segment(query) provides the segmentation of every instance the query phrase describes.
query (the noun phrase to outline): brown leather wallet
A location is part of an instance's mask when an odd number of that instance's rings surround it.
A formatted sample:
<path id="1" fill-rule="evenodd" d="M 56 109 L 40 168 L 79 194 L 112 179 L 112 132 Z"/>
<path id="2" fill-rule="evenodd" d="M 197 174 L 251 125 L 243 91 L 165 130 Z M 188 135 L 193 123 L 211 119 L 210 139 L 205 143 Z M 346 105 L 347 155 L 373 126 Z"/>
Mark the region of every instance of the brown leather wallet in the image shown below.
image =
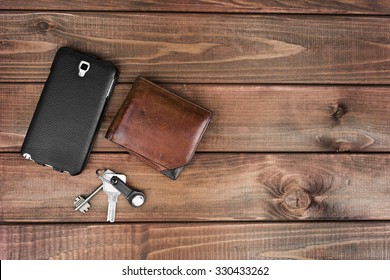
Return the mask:
<path id="1" fill-rule="evenodd" d="M 106 134 L 106 138 L 113 142 L 118 144 L 123 147 L 129 152 L 147 163 L 152 167 L 173 180 L 178 177 L 185 165 L 190 162 L 201 139 L 211 119 L 212 112 L 169 91 L 141 77 L 138 77 L 116 116 L 112 122 Z"/>

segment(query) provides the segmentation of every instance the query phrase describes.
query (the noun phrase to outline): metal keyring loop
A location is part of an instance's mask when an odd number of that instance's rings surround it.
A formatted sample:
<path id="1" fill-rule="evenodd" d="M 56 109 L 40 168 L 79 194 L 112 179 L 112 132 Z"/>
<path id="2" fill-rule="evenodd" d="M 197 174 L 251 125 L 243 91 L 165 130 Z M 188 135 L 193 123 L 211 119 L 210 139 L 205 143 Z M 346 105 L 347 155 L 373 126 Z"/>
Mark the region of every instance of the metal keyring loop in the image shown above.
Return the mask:
<path id="1" fill-rule="evenodd" d="M 105 178 L 99 173 L 102 171 L 103 171 L 103 174 L 105 170 L 101 169 L 97 169 L 96 172 L 97 177 L 102 181 L 107 183 L 110 184 L 111 184 L 111 182 Z"/>

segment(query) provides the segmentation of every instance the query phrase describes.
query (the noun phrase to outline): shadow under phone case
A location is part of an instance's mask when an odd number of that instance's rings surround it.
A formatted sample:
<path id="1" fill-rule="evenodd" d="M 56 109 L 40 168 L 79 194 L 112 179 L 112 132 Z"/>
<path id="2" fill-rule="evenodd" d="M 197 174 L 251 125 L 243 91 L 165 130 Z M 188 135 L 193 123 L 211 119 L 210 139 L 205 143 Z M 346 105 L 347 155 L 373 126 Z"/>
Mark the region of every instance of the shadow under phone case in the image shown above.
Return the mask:
<path id="1" fill-rule="evenodd" d="M 75 51 L 67 47 L 62 47 L 57 52 L 51 68 L 50 74 L 46 82 L 22 146 L 21 153 L 25 158 L 33 160 L 37 163 L 51 167 L 60 172 L 64 171 L 74 175 L 80 174 L 85 166 L 95 138 L 100 126 L 101 120 L 116 80 L 117 74 L 116 67 L 111 63 Z"/>

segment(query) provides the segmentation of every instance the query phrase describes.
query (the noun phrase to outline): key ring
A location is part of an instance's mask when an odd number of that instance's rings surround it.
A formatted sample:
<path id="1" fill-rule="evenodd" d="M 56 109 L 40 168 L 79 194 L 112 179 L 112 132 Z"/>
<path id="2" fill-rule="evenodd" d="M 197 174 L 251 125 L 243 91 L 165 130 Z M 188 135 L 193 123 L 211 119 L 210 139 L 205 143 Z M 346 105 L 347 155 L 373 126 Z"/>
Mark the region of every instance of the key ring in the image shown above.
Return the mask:
<path id="1" fill-rule="evenodd" d="M 96 172 L 97 177 L 103 182 L 105 182 L 109 184 L 111 184 L 111 182 L 102 176 L 100 173 L 102 170 L 103 172 L 106 170 L 101 169 L 97 169 Z"/>

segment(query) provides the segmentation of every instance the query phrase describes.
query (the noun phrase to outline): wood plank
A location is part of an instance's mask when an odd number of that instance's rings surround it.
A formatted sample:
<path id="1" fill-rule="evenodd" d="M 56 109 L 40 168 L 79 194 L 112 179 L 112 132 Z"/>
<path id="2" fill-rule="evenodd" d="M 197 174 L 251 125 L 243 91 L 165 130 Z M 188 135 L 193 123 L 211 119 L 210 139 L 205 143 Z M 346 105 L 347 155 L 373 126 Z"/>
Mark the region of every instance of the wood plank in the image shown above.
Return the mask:
<path id="1" fill-rule="evenodd" d="M 174 85 L 170 84 L 163 86 L 177 93 L 212 110 L 214 114 L 213 119 L 199 147 L 199 151 L 326 151 L 390 151 L 390 102 L 389 87 L 291 86 L 267 86 L 247 85 L 243 86 L 227 85 L 196 85 L 192 84 Z M 0 151 L 19 151 L 41 91 L 43 84 L 0 84 Z M 104 138 L 107 129 L 131 87 L 129 84 L 120 84 L 116 88 L 103 122 L 94 151 L 124 151 Z"/>
<path id="2" fill-rule="evenodd" d="M 390 259 L 390 252 L 388 244 L 390 240 L 390 224 L 382 222 L 367 223 L 357 222 L 354 223 L 318 223 L 314 225 L 310 223 L 238 223 L 224 224 L 206 223 L 184 224 L 122 224 L 109 226 L 92 224 L 88 225 L 62 224 L 40 225 L 0 225 L 0 259 L 161 259 L 298 259 Z"/>
<path id="3" fill-rule="evenodd" d="M 128 183 L 145 192 L 147 197 L 146 204 L 138 209 L 132 208 L 124 198 L 120 196 L 116 216 L 118 221 L 124 222 L 147 221 L 222 221 L 287 220 L 374 220 L 390 219 L 389 202 L 390 171 L 388 167 L 390 163 L 390 154 L 230 154 L 216 153 L 196 154 L 191 164 L 187 167 L 176 181 L 172 181 L 130 155 L 126 154 L 93 154 L 86 169 L 81 175 L 73 177 L 56 172 L 23 159 L 20 155 L 2 153 L 0 157 L 0 165 L 2 169 L 0 176 L 0 222 L 102 222 L 106 221 L 107 197 L 102 191 L 92 200 L 90 212 L 83 214 L 73 210 L 73 200 L 78 195 L 89 195 L 100 183 L 95 174 L 97 168 L 107 168 L 128 175 Z"/>
<path id="4" fill-rule="evenodd" d="M 3 28 L 0 37 L 0 82 L 43 82 L 47 77 L 50 65 L 56 51 L 60 46 L 65 45 L 87 52 L 96 54 L 117 64 L 121 73 L 120 82 L 131 82 L 140 74 L 161 82 L 172 83 L 262 83 L 343 84 L 390 84 L 390 69 L 389 65 L 390 17 L 358 17 L 291 15 L 277 16 L 269 15 L 183 14 L 172 13 L 150 14 L 106 13 L 37 13 L 0 13 L 0 24 Z"/>
<path id="5" fill-rule="evenodd" d="M 59 0 L 54 1 L 48 0 L 24 1 L 1 0 L 0 5 L 0 9 L 15 10 L 76 10 L 99 11 L 133 11 L 152 12 L 156 11 L 173 12 L 186 12 L 241 13 L 306 13 L 321 14 L 325 13 L 338 14 L 390 14 L 390 4 L 388 0 L 362 0 L 358 1 L 344 0 L 325 1 L 321 0 L 298 0 L 294 1 L 288 0 L 265 0 L 260 1 L 252 0 L 242 0 L 238 1 L 222 0 L 217 1 L 205 0 L 190 0 L 182 1 L 166 0 L 164 1 L 152 0 L 141 1 L 137 0 L 96 0 L 92 2 L 80 0 L 69 0 L 71 1 Z"/>

